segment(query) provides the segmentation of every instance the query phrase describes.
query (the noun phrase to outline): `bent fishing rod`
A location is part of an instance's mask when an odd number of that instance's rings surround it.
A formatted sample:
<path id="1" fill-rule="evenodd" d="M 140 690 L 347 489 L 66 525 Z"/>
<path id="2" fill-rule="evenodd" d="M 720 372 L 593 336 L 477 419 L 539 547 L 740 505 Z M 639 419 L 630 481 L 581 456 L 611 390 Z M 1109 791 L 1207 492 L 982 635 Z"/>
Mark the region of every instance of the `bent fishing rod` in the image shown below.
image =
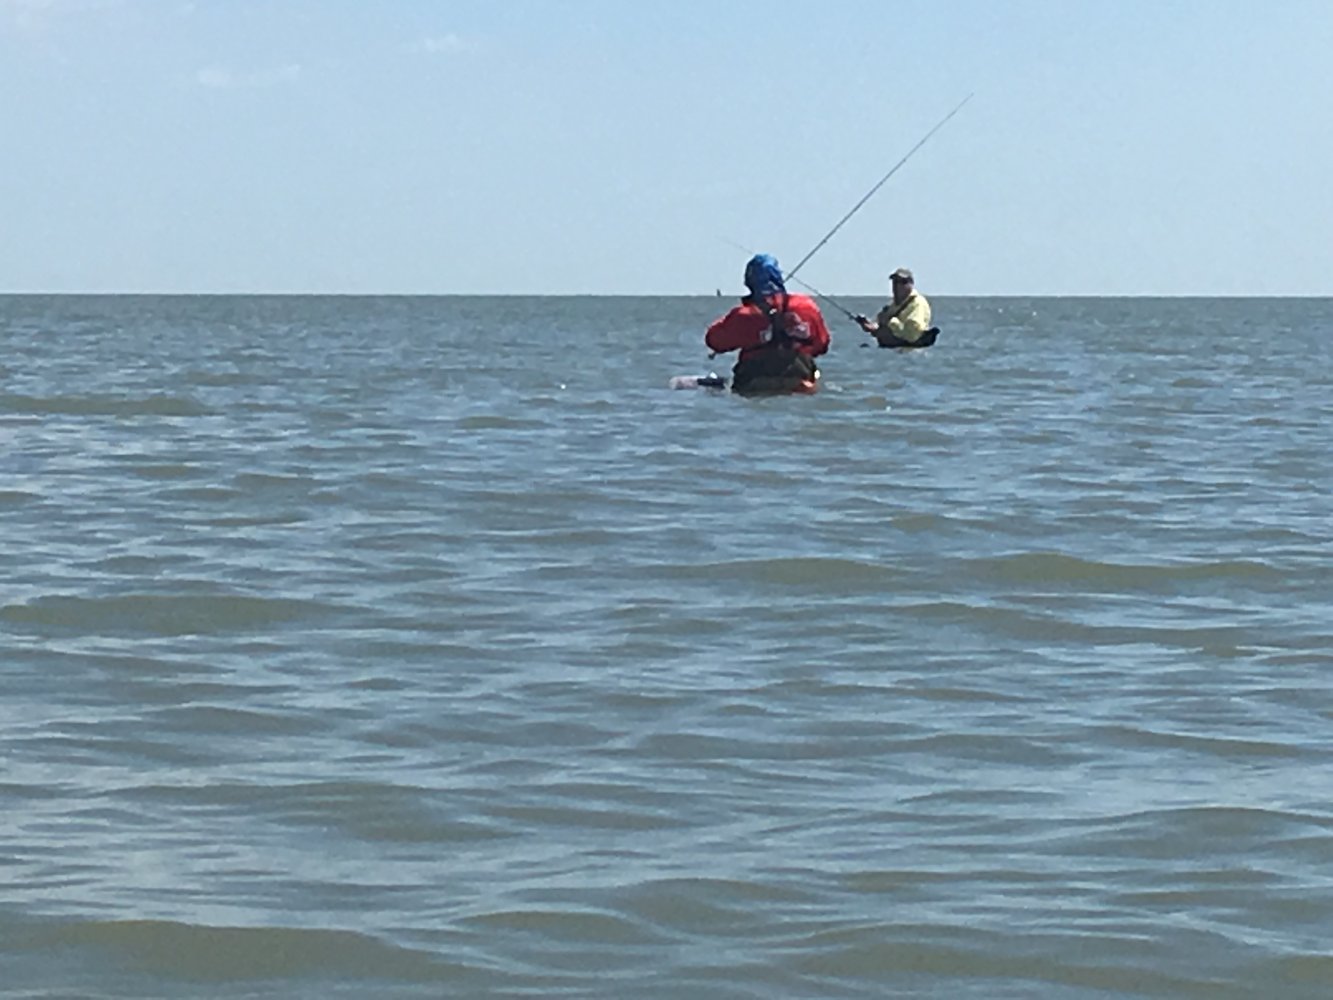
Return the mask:
<path id="1" fill-rule="evenodd" d="M 790 281 L 796 274 L 832 237 L 927 141 L 961 110 L 975 94 L 970 94 L 942 119 L 885 174 L 850 210 L 785 276 Z"/>

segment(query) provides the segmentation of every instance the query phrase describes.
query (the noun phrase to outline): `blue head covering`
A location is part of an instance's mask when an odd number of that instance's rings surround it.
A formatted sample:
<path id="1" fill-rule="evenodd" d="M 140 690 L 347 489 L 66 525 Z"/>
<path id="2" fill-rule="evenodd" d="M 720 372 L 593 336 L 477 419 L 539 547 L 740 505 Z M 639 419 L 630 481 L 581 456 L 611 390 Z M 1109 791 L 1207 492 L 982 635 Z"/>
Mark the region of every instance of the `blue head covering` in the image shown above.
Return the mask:
<path id="1" fill-rule="evenodd" d="M 781 270 L 775 258 L 766 254 L 755 255 L 747 264 L 744 275 L 744 283 L 751 293 L 757 296 L 765 296 L 786 293 L 785 285 Z"/>

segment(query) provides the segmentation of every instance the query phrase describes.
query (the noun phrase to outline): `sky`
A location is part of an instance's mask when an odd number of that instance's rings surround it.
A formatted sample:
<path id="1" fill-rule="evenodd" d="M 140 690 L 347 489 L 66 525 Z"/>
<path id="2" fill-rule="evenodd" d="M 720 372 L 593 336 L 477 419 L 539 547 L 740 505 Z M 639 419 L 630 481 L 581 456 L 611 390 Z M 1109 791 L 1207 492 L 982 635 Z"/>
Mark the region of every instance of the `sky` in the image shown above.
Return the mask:
<path id="1" fill-rule="evenodd" d="M 791 0 L 646 3 L 604 0 L 0 0 L 0 292 L 511 294 L 730 294 L 738 290 L 748 247 L 793 266 L 956 104 L 974 95 L 803 267 L 800 276 L 830 294 L 883 295 L 893 268 L 911 266 L 921 291 L 943 295 L 1333 295 L 1333 5 L 1320 0 L 1279 0 L 1263 5 L 1225 0 Z"/>

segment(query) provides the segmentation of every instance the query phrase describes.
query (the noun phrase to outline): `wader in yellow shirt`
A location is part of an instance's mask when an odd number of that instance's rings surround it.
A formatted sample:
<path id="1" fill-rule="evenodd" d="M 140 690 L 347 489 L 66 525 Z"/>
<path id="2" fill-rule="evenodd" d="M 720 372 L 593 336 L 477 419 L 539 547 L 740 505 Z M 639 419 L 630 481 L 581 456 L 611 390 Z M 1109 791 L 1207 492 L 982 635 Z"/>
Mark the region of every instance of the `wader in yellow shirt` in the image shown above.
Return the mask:
<path id="1" fill-rule="evenodd" d="M 872 332 L 881 347 L 914 346 L 927 346 L 933 342 L 935 336 L 930 333 L 932 314 L 930 304 L 923 295 L 914 290 L 902 304 L 888 302 L 876 317 L 877 329 Z"/>

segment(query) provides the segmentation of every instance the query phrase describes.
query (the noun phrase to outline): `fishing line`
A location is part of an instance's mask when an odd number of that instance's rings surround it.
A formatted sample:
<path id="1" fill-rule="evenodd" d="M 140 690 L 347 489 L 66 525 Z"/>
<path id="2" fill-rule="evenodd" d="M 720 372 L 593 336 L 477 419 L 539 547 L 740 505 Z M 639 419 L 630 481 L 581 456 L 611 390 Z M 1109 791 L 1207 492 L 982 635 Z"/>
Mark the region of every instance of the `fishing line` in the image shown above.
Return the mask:
<path id="1" fill-rule="evenodd" d="M 784 275 L 784 279 L 794 280 L 797 284 L 805 288 L 817 297 L 833 306 L 844 314 L 855 323 L 857 315 L 830 296 L 822 292 L 807 282 L 799 278 L 794 278 L 790 275 Z M 756 252 L 732 240 L 722 237 L 718 237 L 725 243 L 747 254 L 753 256 Z"/>
<path id="2" fill-rule="evenodd" d="M 970 94 L 941 120 L 886 173 L 819 242 L 786 274 L 786 279 L 792 279 L 795 275 L 832 237 L 911 157 L 918 150 L 972 98 L 973 94 Z"/>

